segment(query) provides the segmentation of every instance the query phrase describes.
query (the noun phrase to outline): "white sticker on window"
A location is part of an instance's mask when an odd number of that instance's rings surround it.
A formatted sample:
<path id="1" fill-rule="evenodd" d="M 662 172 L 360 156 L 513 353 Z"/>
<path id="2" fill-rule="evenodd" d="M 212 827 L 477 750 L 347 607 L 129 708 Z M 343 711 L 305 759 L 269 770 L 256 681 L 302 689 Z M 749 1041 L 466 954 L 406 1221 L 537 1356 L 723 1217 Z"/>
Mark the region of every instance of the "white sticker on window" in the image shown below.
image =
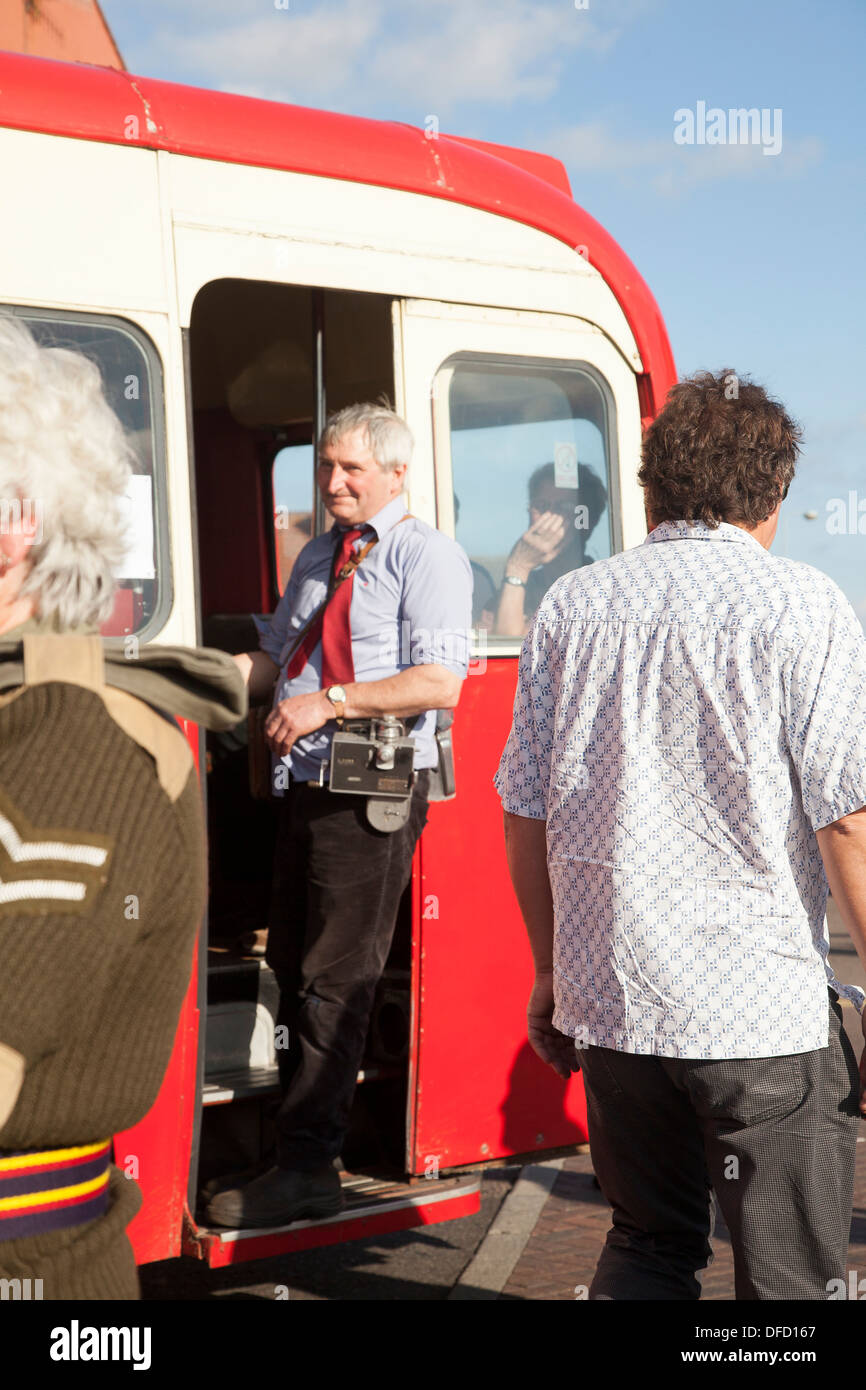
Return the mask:
<path id="1" fill-rule="evenodd" d="M 124 497 L 125 517 L 128 528 L 129 548 L 116 573 L 117 579 L 151 579 L 155 578 L 152 480 L 149 475 L 133 475 L 130 480 L 129 487 Z"/>
<path id="2" fill-rule="evenodd" d="M 578 488 L 578 464 L 576 447 L 571 442 L 561 442 L 554 445 L 554 483 L 557 488 Z"/>

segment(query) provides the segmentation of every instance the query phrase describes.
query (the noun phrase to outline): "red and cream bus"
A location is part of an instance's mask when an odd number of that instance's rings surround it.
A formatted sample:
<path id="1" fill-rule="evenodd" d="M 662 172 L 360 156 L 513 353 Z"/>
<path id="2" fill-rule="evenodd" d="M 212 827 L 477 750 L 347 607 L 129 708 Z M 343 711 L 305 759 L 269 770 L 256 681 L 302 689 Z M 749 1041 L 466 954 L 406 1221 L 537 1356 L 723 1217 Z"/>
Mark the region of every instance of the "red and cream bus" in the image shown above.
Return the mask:
<path id="1" fill-rule="evenodd" d="M 447 1219 L 478 1210 L 480 1168 L 512 1156 L 548 1154 L 586 1140 L 581 1078 L 563 1084 L 529 1050 L 523 1024 L 532 963 L 504 861 L 501 807 L 491 782 L 509 729 L 521 636 L 496 631 L 505 557 L 527 526 L 528 480 L 552 460 L 557 487 L 590 481 L 598 504 L 586 541 L 586 561 L 640 543 L 647 531 L 637 472 L 642 423 L 653 417 L 675 377 L 672 355 L 656 302 L 622 250 L 573 200 L 563 165 L 547 156 L 412 128 L 154 81 L 119 71 L 0 53 L 0 145 L 6 197 L 0 227 L 0 311 L 23 316 L 42 340 L 78 347 L 100 363 L 109 397 L 135 441 L 138 463 L 131 498 L 136 527 L 107 638 L 247 649 L 255 643 L 252 615 L 272 612 L 299 548 L 330 521 L 314 493 L 313 441 L 327 411 L 386 394 L 416 436 L 408 498 L 411 511 L 461 542 L 476 572 L 475 647 L 453 728 L 457 797 L 431 804 L 374 1013 L 344 1157 L 348 1205 L 340 1217 L 268 1231 L 208 1231 L 196 1220 L 196 1192 L 214 1174 L 254 1165 L 266 1151 L 277 1075 L 274 1054 L 275 981 L 260 959 L 237 948 L 240 937 L 265 925 L 273 831 L 271 804 L 253 796 L 247 726 L 218 738 L 189 728 L 206 795 L 210 848 L 210 906 L 171 1061 L 155 1106 L 134 1130 L 114 1136 L 115 1161 L 141 1183 L 145 1204 L 130 1230 L 140 1263 L 191 1253 L 217 1265 Z"/>

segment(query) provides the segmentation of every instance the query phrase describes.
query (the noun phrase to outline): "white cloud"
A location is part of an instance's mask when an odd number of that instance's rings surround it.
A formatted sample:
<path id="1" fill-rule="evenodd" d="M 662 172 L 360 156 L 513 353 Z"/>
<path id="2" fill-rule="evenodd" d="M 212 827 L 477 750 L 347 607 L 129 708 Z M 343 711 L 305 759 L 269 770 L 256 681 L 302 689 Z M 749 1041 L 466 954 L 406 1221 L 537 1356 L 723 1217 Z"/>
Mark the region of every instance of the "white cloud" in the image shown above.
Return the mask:
<path id="1" fill-rule="evenodd" d="M 576 170 L 618 170 L 637 167 L 659 167 L 671 153 L 668 142 L 660 138 L 617 136 L 605 122 L 598 120 L 555 130 L 544 137 L 544 148 L 557 156 Z"/>
<path id="2" fill-rule="evenodd" d="M 635 183 L 634 174 L 661 196 L 676 197 L 699 185 L 718 181 L 772 177 L 797 177 L 820 161 L 824 152 L 822 142 L 815 137 L 785 138 L 778 156 L 765 155 L 760 145 L 742 144 L 684 146 L 673 143 L 673 118 L 670 137 L 620 135 L 603 119 L 554 130 L 543 135 L 543 148 L 561 158 L 571 170 L 613 172 Z"/>
<path id="3" fill-rule="evenodd" d="M 510 106 L 517 102 L 541 102 L 557 94 L 568 57 L 579 50 L 603 54 L 657 0 L 608 0 L 580 11 L 571 0 L 433 0 L 407 5 L 404 0 L 290 0 L 290 9 L 277 9 L 272 0 L 188 0 L 180 9 L 173 0 L 150 0 L 155 28 L 126 54 L 131 69 L 205 83 L 216 88 L 344 110 L 381 109 L 383 96 L 417 104 L 419 125 L 427 113 L 446 119 L 458 103 Z"/>

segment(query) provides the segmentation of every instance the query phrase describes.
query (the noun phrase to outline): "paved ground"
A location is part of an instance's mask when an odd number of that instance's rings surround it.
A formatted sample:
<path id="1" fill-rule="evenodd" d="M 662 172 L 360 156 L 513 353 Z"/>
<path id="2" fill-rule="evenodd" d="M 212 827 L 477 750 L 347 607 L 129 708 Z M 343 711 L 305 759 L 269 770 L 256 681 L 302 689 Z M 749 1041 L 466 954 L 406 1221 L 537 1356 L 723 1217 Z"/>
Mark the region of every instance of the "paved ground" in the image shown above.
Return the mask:
<path id="1" fill-rule="evenodd" d="M 576 1286 L 589 1285 L 610 1221 L 610 1209 L 594 1183 L 589 1151 L 567 1159 L 518 1261 L 502 1291 L 501 1298 L 528 1300 L 574 1300 Z M 732 1300 L 734 1296 L 733 1264 L 728 1232 L 719 1213 L 714 1241 L 714 1259 L 703 1277 L 703 1300 Z M 866 1123 L 862 1123 L 864 1138 L 859 1142 L 849 1266 L 866 1277 Z M 832 963 L 840 980 L 866 988 L 866 974 L 831 900 L 828 907 Z M 864 1045 L 860 1020 L 854 1009 L 846 1005 L 842 1008 L 847 1031 L 859 1060 Z"/>
<path id="2" fill-rule="evenodd" d="M 574 1301 L 578 1286 L 589 1286 L 610 1222 L 609 1207 L 595 1185 L 588 1151 L 564 1159 L 549 1192 L 521 1234 L 519 1217 L 508 1221 L 508 1200 L 521 1173 L 518 1167 L 488 1171 L 482 1187 L 482 1211 L 476 1216 L 434 1226 L 224 1270 L 212 1270 L 192 1260 L 171 1261 L 141 1269 L 143 1294 L 147 1300 L 275 1299 L 277 1286 L 286 1286 L 291 1300 L 424 1301 L 464 1297 L 529 1301 Z M 728 1301 L 734 1299 L 733 1263 L 727 1229 L 719 1216 L 713 1241 L 714 1259 L 704 1276 L 703 1299 Z M 866 1135 L 859 1141 L 849 1263 L 859 1279 L 866 1277 Z M 472 1271 L 501 1260 L 507 1261 L 501 1282 L 481 1291 Z M 496 1232 L 504 1217 L 507 1230 Z"/>
<path id="3" fill-rule="evenodd" d="M 474 1217 L 225 1270 L 212 1270 L 190 1259 L 142 1268 L 142 1292 L 148 1300 L 274 1299 L 277 1286 L 286 1286 L 292 1300 L 418 1301 L 469 1298 L 520 1300 L 574 1300 L 576 1287 L 589 1285 L 609 1224 L 609 1208 L 594 1183 L 590 1155 L 587 1150 L 566 1158 L 553 1173 L 547 1165 L 487 1169 L 482 1186 L 482 1210 Z M 866 1122 L 859 1145 L 849 1266 L 866 1279 Z M 727 1232 L 719 1217 L 714 1243 L 715 1257 L 704 1277 L 703 1298 L 711 1302 L 734 1299 L 732 1258 Z M 866 987 L 866 975 L 830 903 L 832 960 L 841 980 Z M 863 1048 L 860 1020 L 853 1008 L 844 1007 L 845 1024 L 858 1058 Z"/>
<path id="4" fill-rule="evenodd" d="M 576 1286 L 589 1285 L 610 1221 L 610 1209 L 594 1183 L 589 1151 L 566 1160 L 526 1245 L 501 1294 L 503 1298 L 529 1300 L 574 1300 Z M 704 1300 L 732 1300 L 734 1296 L 733 1264 L 728 1232 L 719 1213 L 714 1241 L 714 1259 L 703 1277 Z M 858 1277 L 866 1276 L 866 1123 L 861 1124 L 865 1137 L 859 1142 L 849 1267 L 859 1271 Z M 866 974 L 831 900 L 828 907 L 832 963 L 840 980 L 866 988 Z M 860 1020 L 855 1010 L 846 1004 L 843 1008 L 846 1029 L 859 1059 L 864 1046 Z"/>
<path id="5" fill-rule="evenodd" d="M 595 1185 L 588 1152 L 566 1160 L 538 1221 L 500 1297 L 511 1300 L 574 1301 L 576 1288 L 590 1283 L 610 1222 L 610 1209 Z M 713 1241 L 714 1259 L 703 1277 L 703 1300 L 734 1300 L 733 1262 L 727 1229 L 720 1217 Z M 866 1138 L 859 1143 L 851 1243 L 849 1247 L 849 1268 L 858 1270 L 858 1279 L 866 1274 Z"/>
<path id="6" fill-rule="evenodd" d="M 474 1216 L 415 1229 L 216 1270 L 188 1257 L 143 1267 L 140 1271 L 143 1297 L 148 1300 L 275 1299 L 278 1285 L 289 1289 L 289 1300 L 444 1301 L 483 1242 L 490 1225 L 521 1171 L 517 1166 L 488 1171 L 482 1185 L 482 1209 Z"/>

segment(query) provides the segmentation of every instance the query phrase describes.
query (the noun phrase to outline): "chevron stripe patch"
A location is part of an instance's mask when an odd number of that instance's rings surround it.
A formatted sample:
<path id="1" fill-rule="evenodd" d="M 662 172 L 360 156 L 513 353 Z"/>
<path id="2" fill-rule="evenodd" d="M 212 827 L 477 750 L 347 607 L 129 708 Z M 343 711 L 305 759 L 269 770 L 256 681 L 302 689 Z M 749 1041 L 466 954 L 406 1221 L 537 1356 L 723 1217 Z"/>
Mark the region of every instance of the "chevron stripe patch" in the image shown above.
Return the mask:
<path id="1" fill-rule="evenodd" d="M 108 837 L 65 829 L 35 827 L 1 790 L 0 793 L 0 916 L 13 912 L 31 915 L 62 912 L 82 913 L 86 911 L 106 881 L 113 843 Z"/>

